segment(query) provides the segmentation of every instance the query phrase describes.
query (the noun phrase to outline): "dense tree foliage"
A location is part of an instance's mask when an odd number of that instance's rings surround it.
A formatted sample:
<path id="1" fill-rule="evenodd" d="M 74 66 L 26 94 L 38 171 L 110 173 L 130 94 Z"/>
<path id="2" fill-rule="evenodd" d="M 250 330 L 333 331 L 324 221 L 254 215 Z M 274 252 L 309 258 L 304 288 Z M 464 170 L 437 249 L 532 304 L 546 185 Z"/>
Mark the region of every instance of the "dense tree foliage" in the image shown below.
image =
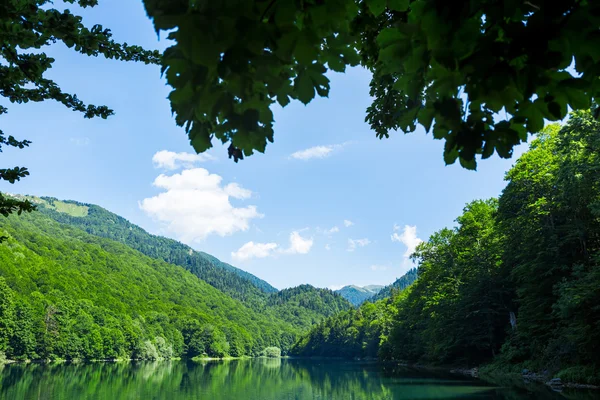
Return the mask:
<path id="1" fill-rule="evenodd" d="M 270 291 L 276 290 L 265 282 L 203 253 L 195 252 L 180 243 L 151 235 L 125 220 L 97 206 L 49 199 L 30 198 L 40 210 L 30 215 L 0 220 L 0 233 L 9 239 L 0 246 L 0 353 L 14 359 L 60 358 L 71 359 L 139 358 L 144 359 L 183 357 L 260 355 L 266 347 L 278 347 L 286 354 L 299 334 L 324 318 L 352 307 L 347 301 L 329 290 L 305 286 L 267 294 L 258 285 Z M 229 295 L 237 290 L 243 292 L 253 287 L 255 297 Z M 173 265 L 172 261 L 181 261 L 181 266 Z M 190 261 L 199 263 L 190 269 Z"/>
<path id="2" fill-rule="evenodd" d="M 248 307 L 258 312 L 276 319 L 283 319 L 301 330 L 305 330 L 325 317 L 350 308 L 350 304 L 342 298 L 333 294 L 330 290 L 317 288 L 307 285 L 279 291 L 266 282 L 247 272 L 229 265 L 206 253 L 193 250 L 188 246 L 174 240 L 150 234 L 125 219 L 98 206 L 70 201 L 61 201 L 56 199 L 30 197 L 31 201 L 37 205 L 40 212 L 59 222 L 68 224 L 82 229 L 90 234 L 120 242 L 150 257 L 183 267 L 204 281 L 230 296 L 241 301 Z"/>
<path id="3" fill-rule="evenodd" d="M 507 174 L 507 186 L 498 200 L 477 201 L 467 204 L 454 229 L 443 229 L 418 246 L 413 256 L 418 262 L 418 279 L 407 289 L 371 306 L 384 309 L 370 317 L 375 326 L 381 325 L 381 315 L 391 314 L 380 329 L 380 347 L 369 352 L 359 352 L 365 341 L 359 327 L 369 325 L 369 320 L 362 322 L 352 313 L 341 314 L 322 322 L 295 346 L 295 351 L 307 355 L 365 356 L 378 353 L 381 358 L 435 364 L 478 365 L 491 362 L 502 368 L 558 371 L 562 379 L 600 381 L 600 198 L 600 125 L 589 112 L 576 112 L 564 126 L 552 125 L 545 128 L 540 136 Z M 347 339 L 353 333 L 358 337 L 355 341 Z"/>
<path id="4" fill-rule="evenodd" d="M 291 323 L 297 327 L 307 328 L 319 322 L 325 317 L 331 316 L 339 312 L 350 309 L 352 306 L 348 301 L 338 294 L 328 289 L 316 288 L 310 285 L 305 284 L 297 287 L 285 289 L 268 297 L 268 310 L 273 312 L 276 317 Z"/>
<path id="5" fill-rule="evenodd" d="M 120 242 L 150 257 L 160 259 L 172 264 L 178 265 L 188 270 L 201 279 L 230 296 L 242 301 L 247 305 L 257 309 L 263 309 L 268 294 L 278 292 L 271 285 L 251 274 L 223 262 L 208 254 L 194 250 L 188 246 L 174 240 L 159 236 L 152 235 L 123 218 L 96 205 L 79 203 L 72 201 L 61 201 L 51 198 L 29 198 L 37 206 L 40 212 L 47 215 L 56 221 L 78 227 L 93 235 L 106 238 Z"/>
<path id="6" fill-rule="evenodd" d="M 367 300 L 371 301 L 375 301 L 380 300 L 393 296 L 396 292 L 400 292 L 407 288 L 417 279 L 417 268 L 411 268 L 410 270 L 395 281 L 390 285 L 384 287 L 376 294 L 372 296 Z"/>
<path id="7" fill-rule="evenodd" d="M 366 302 L 357 309 L 353 309 L 340 313 L 317 324 L 304 336 L 296 343 L 292 350 L 293 355 L 303 356 L 357 358 L 377 358 L 381 343 L 386 341 L 390 326 L 394 308 L 389 299 L 374 302 Z"/>
<path id="8" fill-rule="evenodd" d="M 111 39 L 111 32 L 100 25 L 95 25 L 91 28 L 84 26 L 81 17 L 73 14 L 67 9 L 62 11 L 49 7 L 51 0 L 5 0 L 0 3 L 0 57 L 3 61 L 0 67 L 0 97 L 12 103 L 40 102 L 53 99 L 71 110 L 82 113 L 85 118 L 101 117 L 106 118 L 114 113 L 108 106 L 87 105 L 74 94 L 63 92 L 58 84 L 46 75 L 55 60 L 41 51 L 49 45 L 60 42 L 79 53 L 96 57 L 100 55 L 110 59 L 158 64 L 161 58 L 159 51 L 147 51 L 138 46 L 118 43 Z M 0 214 L 5 216 L 13 212 L 31 211 L 34 207 L 27 199 L 21 200 L 5 196 L 0 193 Z M 26 167 L 0 168 L 0 179 L 13 183 L 30 174 Z M 30 140 L 19 139 L 0 131 L 0 153 L 4 145 L 23 149 L 31 144 Z M 65 0 L 65 3 L 76 4 L 82 7 L 93 7 L 97 5 L 97 0 Z M 0 115 L 7 113 L 7 108 L 0 106 Z"/>
<path id="9" fill-rule="evenodd" d="M 316 96 L 327 96 L 329 92 L 328 70 L 340 72 L 360 61 L 373 72 L 371 91 L 374 101 L 367 111 L 367 120 L 380 138 L 389 136 L 389 131 L 399 129 L 411 133 L 419 123 L 436 138 L 445 140 L 444 160 L 451 164 L 458 158 L 465 168 L 475 168 L 477 154 L 486 159 L 496 152 L 501 157 L 510 157 L 514 146 L 543 128 L 544 119 L 555 121 L 565 117 L 569 106 L 573 109 L 588 109 L 598 95 L 600 6 L 597 2 L 576 0 L 560 1 L 493 2 L 477 0 L 450 2 L 435 0 L 227 0 L 212 2 L 143 0 L 157 31 L 166 31 L 175 43 L 164 52 L 163 69 L 173 90 L 170 99 L 178 124 L 185 127 L 193 147 L 200 153 L 210 147 L 213 138 L 230 145 L 229 154 L 236 160 L 257 150 L 263 152 L 268 141 L 273 141 L 273 115 L 270 108 L 276 101 L 283 107 L 295 98 L 306 104 Z"/>

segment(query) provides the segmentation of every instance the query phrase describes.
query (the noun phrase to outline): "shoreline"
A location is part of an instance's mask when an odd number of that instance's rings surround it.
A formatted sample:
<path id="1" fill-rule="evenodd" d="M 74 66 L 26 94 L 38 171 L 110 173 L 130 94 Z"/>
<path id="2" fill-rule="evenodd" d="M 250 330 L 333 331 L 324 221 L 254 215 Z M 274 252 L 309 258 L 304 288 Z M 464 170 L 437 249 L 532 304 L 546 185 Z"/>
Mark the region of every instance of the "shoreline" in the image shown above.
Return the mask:
<path id="1" fill-rule="evenodd" d="M 518 383 L 526 386 L 532 383 L 546 386 L 555 391 L 559 392 L 564 389 L 587 390 L 600 390 L 600 385 L 587 384 L 574 382 L 564 382 L 559 378 L 553 378 L 547 373 L 537 373 L 526 370 L 520 373 L 498 371 L 486 372 L 486 365 L 470 368 L 454 366 L 438 366 L 387 361 L 379 361 L 373 358 L 351 359 L 340 357 L 307 357 L 287 356 L 277 357 L 255 356 L 242 356 L 240 357 L 194 357 L 189 359 L 179 358 L 147 360 L 143 359 L 127 359 L 123 358 L 111 359 L 78 359 L 66 360 L 62 359 L 52 360 L 17 360 L 5 359 L 0 363 L 0 367 L 13 364 L 67 364 L 100 363 L 141 362 L 183 361 L 200 362 L 263 359 L 279 359 L 316 361 L 325 360 L 376 363 L 380 365 L 391 365 L 427 371 L 436 371 L 465 376 L 494 384 L 501 384 L 501 380 L 509 380 L 514 383 Z"/>

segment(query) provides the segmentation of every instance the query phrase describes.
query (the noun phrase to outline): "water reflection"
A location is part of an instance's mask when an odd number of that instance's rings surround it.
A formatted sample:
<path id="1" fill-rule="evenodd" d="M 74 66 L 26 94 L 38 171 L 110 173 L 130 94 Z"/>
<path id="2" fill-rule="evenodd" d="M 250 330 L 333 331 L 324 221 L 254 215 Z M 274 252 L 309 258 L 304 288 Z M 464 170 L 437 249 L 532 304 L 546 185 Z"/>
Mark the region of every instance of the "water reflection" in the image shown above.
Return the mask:
<path id="1" fill-rule="evenodd" d="M 346 363 L 342 362 L 265 359 L 232 361 L 131 363 L 104 363 L 43 365 L 33 364 L 8 366 L 0 370 L 0 399 L 36 399 L 59 400 L 82 399 L 167 399 L 182 400 L 195 399 L 226 400 L 233 399 L 264 400 L 295 400 L 336 399 L 373 400 L 410 399 L 457 399 L 461 398 L 478 399 L 591 399 L 597 393 L 553 393 L 544 387 L 503 385 L 499 387 L 453 376 L 405 369 L 382 367 L 372 364 Z"/>

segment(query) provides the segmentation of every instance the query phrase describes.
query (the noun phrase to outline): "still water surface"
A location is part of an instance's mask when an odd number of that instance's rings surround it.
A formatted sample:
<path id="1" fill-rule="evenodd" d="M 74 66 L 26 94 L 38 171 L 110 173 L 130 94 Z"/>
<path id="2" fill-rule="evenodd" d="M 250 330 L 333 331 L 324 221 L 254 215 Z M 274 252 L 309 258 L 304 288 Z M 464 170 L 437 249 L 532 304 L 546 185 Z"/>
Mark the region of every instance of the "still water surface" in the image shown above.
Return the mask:
<path id="1" fill-rule="evenodd" d="M 556 394 L 541 386 L 519 387 L 508 385 L 491 385 L 480 381 L 449 375 L 398 368 L 382 367 L 372 363 L 266 359 L 218 361 L 198 363 L 182 361 L 147 363 L 100 363 L 44 365 L 32 364 L 10 365 L 0 369 L 0 399 L 79 400 L 161 399 L 180 400 L 202 399 L 213 400 L 380 400 L 403 399 L 563 399 L 589 399 L 597 394 L 581 393 Z"/>

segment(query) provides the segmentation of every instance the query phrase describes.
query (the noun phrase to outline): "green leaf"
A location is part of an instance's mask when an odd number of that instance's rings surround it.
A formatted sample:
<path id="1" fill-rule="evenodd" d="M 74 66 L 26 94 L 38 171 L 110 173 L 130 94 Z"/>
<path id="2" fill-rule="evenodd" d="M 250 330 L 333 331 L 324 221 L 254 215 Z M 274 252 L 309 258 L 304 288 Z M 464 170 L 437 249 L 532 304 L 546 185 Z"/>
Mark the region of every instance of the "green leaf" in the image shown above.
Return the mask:
<path id="1" fill-rule="evenodd" d="M 277 97 L 277 102 L 282 106 L 280 107 L 284 107 L 290 103 L 290 100 L 287 94 L 278 94 Z"/>
<path id="2" fill-rule="evenodd" d="M 390 45 L 395 44 L 408 38 L 403 32 L 396 28 L 385 28 L 378 34 L 377 39 L 377 43 L 380 48 L 384 48 Z"/>
<path id="3" fill-rule="evenodd" d="M 418 120 L 421 125 L 425 128 L 425 132 L 428 133 L 431 129 L 435 114 L 435 109 L 434 111 L 433 107 L 429 106 L 430 107 L 425 107 L 418 112 Z"/>
<path id="4" fill-rule="evenodd" d="M 379 16 L 386 8 L 386 6 L 387 0 L 365 0 L 367 1 L 367 5 L 369 9 L 374 16 Z"/>
<path id="5" fill-rule="evenodd" d="M 409 6 L 410 0 L 388 0 L 388 6 L 391 10 L 403 12 L 408 10 Z"/>
<path id="6" fill-rule="evenodd" d="M 194 63 L 212 68 L 218 64 L 220 57 L 220 50 L 216 43 L 212 40 L 206 36 L 201 36 L 193 38 L 191 52 L 191 59 Z"/>
<path id="7" fill-rule="evenodd" d="M 295 49 L 294 53 L 296 58 L 300 64 L 309 65 L 318 58 L 318 51 L 313 44 L 309 40 L 306 35 L 301 35 L 298 40 Z"/>
<path id="8" fill-rule="evenodd" d="M 204 124 L 196 123 L 189 133 L 190 142 L 192 146 L 197 153 L 201 153 L 207 150 L 212 147 L 211 140 L 211 136 L 206 128 Z"/>
<path id="9" fill-rule="evenodd" d="M 294 88 L 299 100 L 303 103 L 307 104 L 313 99 L 315 95 L 315 91 L 312 79 L 303 71 L 298 76 L 295 80 L 294 84 Z"/>
<path id="10" fill-rule="evenodd" d="M 275 17 L 275 21 L 276 25 L 280 27 L 284 27 L 293 26 L 296 18 L 296 10 L 295 2 L 290 0 L 286 1 L 278 1 L 274 4 L 276 4 Z"/>
<path id="11" fill-rule="evenodd" d="M 460 156 L 459 161 L 462 167 L 471 170 L 476 170 L 477 164 L 475 158 L 474 158 L 467 160 L 461 157 Z"/>

